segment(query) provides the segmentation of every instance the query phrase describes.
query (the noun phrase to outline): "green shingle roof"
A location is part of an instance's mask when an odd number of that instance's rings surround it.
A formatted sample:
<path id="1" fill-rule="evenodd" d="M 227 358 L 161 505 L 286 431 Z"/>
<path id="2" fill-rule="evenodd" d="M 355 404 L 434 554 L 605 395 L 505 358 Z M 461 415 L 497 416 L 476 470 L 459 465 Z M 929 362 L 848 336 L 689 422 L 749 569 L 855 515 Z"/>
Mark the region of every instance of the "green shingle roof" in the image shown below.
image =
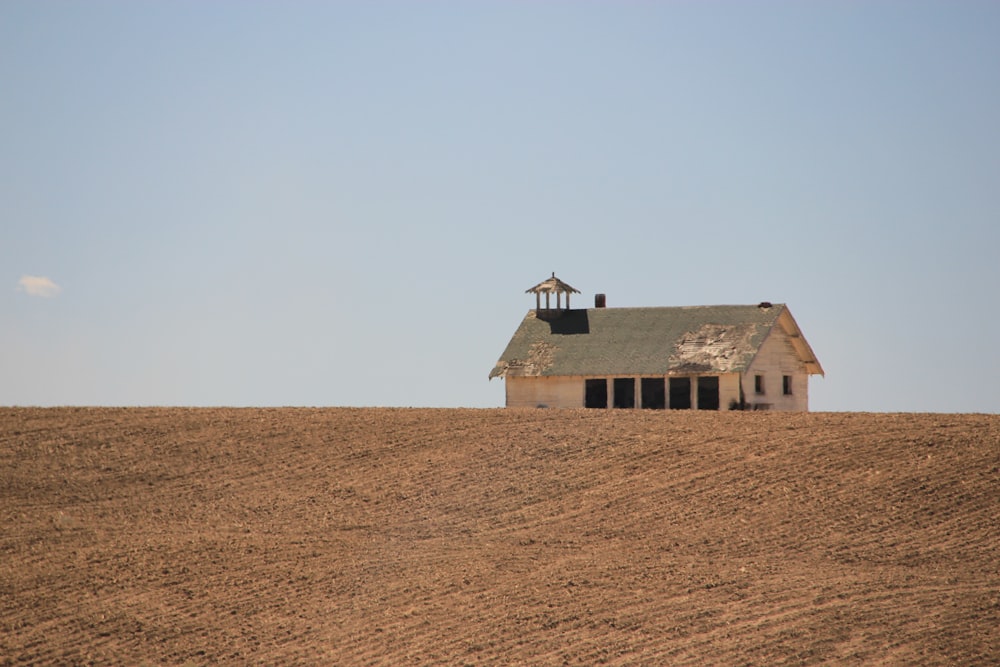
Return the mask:
<path id="1" fill-rule="evenodd" d="M 606 375 L 652 375 L 741 372 L 746 370 L 764 340 L 786 308 L 783 304 L 768 304 L 769 308 L 754 305 L 630 308 L 600 308 L 542 312 L 528 311 L 489 377 L 521 376 Z M 788 314 L 792 327 L 798 329 Z M 815 359 L 802 359 L 816 364 Z"/>

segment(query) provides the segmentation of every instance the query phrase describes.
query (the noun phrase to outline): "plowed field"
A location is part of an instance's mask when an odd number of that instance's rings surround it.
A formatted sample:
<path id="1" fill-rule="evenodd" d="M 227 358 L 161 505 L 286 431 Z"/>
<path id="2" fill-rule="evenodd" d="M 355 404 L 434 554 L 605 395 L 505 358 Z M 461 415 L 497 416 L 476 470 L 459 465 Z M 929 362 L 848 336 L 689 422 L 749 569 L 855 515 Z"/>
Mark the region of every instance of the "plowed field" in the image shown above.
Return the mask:
<path id="1" fill-rule="evenodd" d="M 1000 663 L 1000 416 L 393 409 L 2 409 L 0 413 L 0 664 L 572 664 L 875 664 L 978 665 Z"/>

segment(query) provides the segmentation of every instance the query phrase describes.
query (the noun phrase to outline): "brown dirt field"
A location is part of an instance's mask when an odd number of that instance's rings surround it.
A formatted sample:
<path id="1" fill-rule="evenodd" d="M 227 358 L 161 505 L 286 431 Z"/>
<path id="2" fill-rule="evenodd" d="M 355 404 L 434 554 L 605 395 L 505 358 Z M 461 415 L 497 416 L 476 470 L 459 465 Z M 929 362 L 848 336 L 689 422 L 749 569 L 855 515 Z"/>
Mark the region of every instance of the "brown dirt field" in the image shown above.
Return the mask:
<path id="1" fill-rule="evenodd" d="M 826 664 L 970 665 L 1000 662 L 1000 415 L 830 414 L 378 409 L 0 409 L 0 665 L 19 664 L 717 664 Z"/>

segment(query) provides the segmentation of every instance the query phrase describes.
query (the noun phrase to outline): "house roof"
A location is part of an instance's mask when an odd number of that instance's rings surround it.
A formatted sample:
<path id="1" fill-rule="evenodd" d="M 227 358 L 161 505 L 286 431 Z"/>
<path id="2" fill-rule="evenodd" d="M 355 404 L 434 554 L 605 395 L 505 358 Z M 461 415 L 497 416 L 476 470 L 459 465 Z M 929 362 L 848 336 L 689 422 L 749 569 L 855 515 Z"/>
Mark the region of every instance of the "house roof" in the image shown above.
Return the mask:
<path id="1" fill-rule="evenodd" d="M 778 326 L 785 333 L 809 374 L 823 374 L 822 368 L 785 305 L 764 303 L 759 305 L 740 305 L 634 308 L 599 308 L 566 310 L 554 318 L 529 310 L 492 371 L 489 378 L 513 376 L 722 374 L 747 370 L 765 339 Z"/>

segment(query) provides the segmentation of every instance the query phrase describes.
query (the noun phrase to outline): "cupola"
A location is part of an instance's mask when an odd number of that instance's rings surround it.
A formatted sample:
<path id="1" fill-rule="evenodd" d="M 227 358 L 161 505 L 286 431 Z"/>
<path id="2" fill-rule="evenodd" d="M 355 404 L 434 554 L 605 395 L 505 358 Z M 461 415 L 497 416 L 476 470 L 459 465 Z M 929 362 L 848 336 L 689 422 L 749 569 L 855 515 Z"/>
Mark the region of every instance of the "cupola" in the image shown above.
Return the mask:
<path id="1" fill-rule="evenodd" d="M 526 293 L 534 293 L 536 297 L 536 315 L 540 317 L 545 316 L 557 316 L 566 310 L 570 310 L 570 293 L 581 293 L 571 286 L 556 277 L 554 271 L 551 277 L 527 290 Z M 556 295 L 555 309 L 552 308 L 551 299 L 552 294 Z M 543 309 L 541 301 L 543 292 L 545 296 L 545 305 Z M 565 294 L 565 307 L 562 305 L 562 294 Z"/>

